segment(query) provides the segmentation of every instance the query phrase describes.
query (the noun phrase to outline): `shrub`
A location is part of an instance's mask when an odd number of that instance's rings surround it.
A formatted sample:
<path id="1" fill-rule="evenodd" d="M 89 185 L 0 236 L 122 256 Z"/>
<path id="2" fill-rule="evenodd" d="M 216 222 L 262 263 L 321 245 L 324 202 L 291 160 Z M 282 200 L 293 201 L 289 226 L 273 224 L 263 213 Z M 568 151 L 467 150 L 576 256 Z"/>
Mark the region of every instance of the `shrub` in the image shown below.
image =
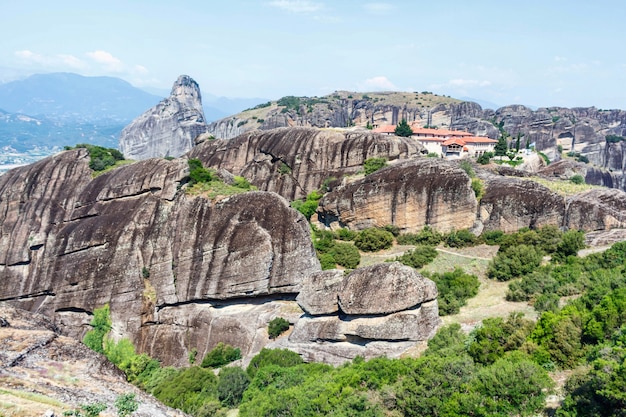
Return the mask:
<path id="1" fill-rule="evenodd" d="M 364 161 L 364 169 L 365 175 L 368 175 L 373 173 L 386 166 L 387 162 L 385 158 L 369 158 Z"/>
<path id="2" fill-rule="evenodd" d="M 462 269 L 457 267 L 453 272 L 447 272 L 442 274 L 434 273 L 428 277 L 437 284 L 438 293 L 439 315 L 457 314 L 461 307 L 465 305 L 468 299 L 476 295 L 480 286 L 478 278 L 474 275 L 466 274 Z"/>
<path id="3" fill-rule="evenodd" d="M 358 233 L 354 231 L 350 230 L 346 228 L 337 229 L 334 233 L 335 238 L 340 240 L 347 241 L 353 241 L 356 237 Z"/>
<path id="4" fill-rule="evenodd" d="M 190 172 L 189 176 L 190 178 L 190 185 L 201 183 L 208 183 L 214 179 L 214 174 L 209 170 L 203 167 L 202 162 L 198 159 L 189 159 L 188 164 Z"/>
<path id="5" fill-rule="evenodd" d="M 287 330 L 288 330 L 290 325 L 288 321 L 281 317 L 276 317 L 269 322 L 268 327 L 268 334 L 271 339 L 275 339 Z"/>
<path id="6" fill-rule="evenodd" d="M 507 281 L 513 278 L 519 277 L 532 271 L 540 265 L 542 260 L 543 254 L 540 249 L 530 246 L 524 245 L 520 245 L 508 248 L 504 253 L 498 253 L 494 259 L 490 262 L 487 273 L 490 278 L 494 278 L 503 281 Z"/>
<path id="7" fill-rule="evenodd" d="M 323 195 L 315 191 L 308 194 L 305 201 L 300 200 L 296 200 L 290 203 L 291 207 L 299 211 L 310 221 L 312 215 L 316 212 L 319 202 Z"/>
<path id="8" fill-rule="evenodd" d="M 444 235 L 431 228 L 430 226 L 425 226 L 422 231 L 416 234 L 410 233 L 403 234 L 397 237 L 398 244 L 407 245 L 418 245 L 420 244 L 425 245 L 436 246 L 444 239 Z"/>
<path id="9" fill-rule="evenodd" d="M 562 239 L 557 245 L 553 255 L 553 259 L 563 261 L 569 256 L 576 256 L 579 250 L 585 248 L 584 232 L 575 230 L 569 230 L 562 235 Z"/>
<path id="10" fill-rule="evenodd" d="M 474 246 L 479 243 L 479 239 L 472 233 L 466 229 L 462 229 L 458 231 L 453 231 L 448 234 L 445 239 L 445 242 L 447 246 L 455 248 L 461 248 L 465 247 Z"/>
<path id="11" fill-rule="evenodd" d="M 90 323 L 92 327 L 85 335 L 82 342 L 91 349 L 100 353 L 104 353 L 104 339 L 105 337 L 111 329 L 112 323 L 110 317 L 109 305 L 107 303 L 101 308 L 94 310 L 94 316 Z"/>
<path id="12" fill-rule="evenodd" d="M 492 152 L 485 152 L 477 158 L 477 163 L 481 164 L 482 165 L 486 165 L 490 163 L 491 162 L 491 158 L 494 156 Z"/>
<path id="13" fill-rule="evenodd" d="M 206 354 L 201 364 L 201 367 L 206 368 L 217 368 L 239 359 L 241 359 L 241 352 L 239 348 L 234 348 L 233 346 L 219 342 L 211 351 Z"/>
<path id="14" fill-rule="evenodd" d="M 246 371 L 252 380 L 260 368 L 275 365 L 282 367 L 291 367 L 302 364 L 303 362 L 302 358 L 296 353 L 287 349 L 272 349 L 262 348 L 260 353 L 253 357 Z"/>
<path id="15" fill-rule="evenodd" d="M 366 252 L 373 252 L 389 248 L 392 246 L 394 237 L 390 232 L 376 228 L 364 229 L 359 233 L 354 242 L 355 246 L 360 250 Z"/>
<path id="16" fill-rule="evenodd" d="M 585 181 L 581 174 L 576 174 L 571 177 L 570 176 L 570 181 L 575 184 L 579 185 L 585 183 Z"/>
<path id="17" fill-rule="evenodd" d="M 120 417 L 125 417 L 130 415 L 135 412 L 138 408 L 138 403 L 136 399 L 134 393 L 123 394 L 118 396 L 115 401 L 115 406 L 117 410 L 117 415 Z"/>
<path id="18" fill-rule="evenodd" d="M 490 231 L 485 231 L 481 236 L 482 240 L 488 245 L 498 245 L 501 243 L 502 239 L 504 236 L 504 232 L 500 230 L 492 230 Z"/>
<path id="19" fill-rule="evenodd" d="M 459 165 L 460 168 L 471 178 L 475 178 L 476 175 L 474 170 L 470 162 L 466 160 L 462 160 Z"/>
<path id="20" fill-rule="evenodd" d="M 190 414 L 194 414 L 205 404 L 217 400 L 217 394 L 216 389 L 217 383 L 217 379 L 212 370 L 194 366 L 175 371 L 167 378 L 161 379 L 159 384 L 152 391 L 154 396 L 166 405 L 171 407 L 180 409 Z"/>
<path id="21" fill-rule="evenodd" d="M 405 265 L 418 269 L 431 262 L 437 257 L 438 253 L 433 246 L 418 245 L 415 249 L 407 251 L 402 255 L 394 259 L 400 262 Z"/>
<path id="22" fill-rule="evenodd" d="M 239 188 L 246 190 L 250 190 L 254 188 L 251 184 L 246 178 L 239 176 L 234 176 L 234 179 L 233 186 Z"/>
<path id="23" fill-rule="evenodd" d="M 240 367 L 225 367 L 220 370 L 217 388 L 218 397 L 220 401 L 224 406 L 232 408 L 238 406 L 241 401 L 244 392 L 250 383 L 250 379 L 246 372 Z"/>
<path id="24" fill-rule="evenodd" d="M 346 243 L 334 242 L 329 252 L 332 256 L 335 263 L 349 269 L 354 269 L 359 265 L 360 261 L 360 254 L 357 248 L 352 244 Z"/>
<path id="25" fill-rule="evenodd" d="M 471 181 L 471 187 L 477 199 L 480 200 L 484 193 L 484 189 L 482 181 L 478 178 L 473 178 Z"/>
<path id="26" fill-rule="evenodd" d="M 100 146 L 88 144 L 78 144 L 75 148 L 86 148 L 90 157 L 90 161 L 89 165 L 92 170 L 97 172 L 99 171 L 103 171 L 109 167 L 115 165 L 117 161 L 121 161 L 124 160 L 124 156 L 119 150 L 111 148 L 105 148 Z M 72 149 L 72 147 L 65 147 L 66 150 Z"/>

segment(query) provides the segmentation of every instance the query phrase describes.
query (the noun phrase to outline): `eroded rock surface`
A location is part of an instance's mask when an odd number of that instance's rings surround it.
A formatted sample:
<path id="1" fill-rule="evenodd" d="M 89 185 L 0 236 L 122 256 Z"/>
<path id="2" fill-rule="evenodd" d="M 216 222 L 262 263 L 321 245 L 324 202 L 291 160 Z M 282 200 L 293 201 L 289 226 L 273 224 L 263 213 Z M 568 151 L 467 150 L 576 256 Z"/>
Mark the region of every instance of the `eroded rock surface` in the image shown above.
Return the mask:
<path id="1" fill-rule="evenodd" d="M 115 400 L 121 394 L 134 393 L 139 406 L 133 415 L 138 417 L 161 416 L 187 416 L 182 412 L 165 406 L 146 393 L 126 382 L 126 376 L 102 355 L 95 352 L 73 339 L 62 335 L 59 329 L 46 317 L 0 303 L 0 320 L 7 325 L 0 326 L 0 376 L 3 381 L 2 386 L 5 390 L 0 394 L 3 404 L 12 404 L 11 411 L 23 415 L 41 416 L 50 411 L 60 416 L 65 411 L 77 408 L 81 405 L 99 402 L 107 405 L 111 413 L 115 408 Z M 33 393 L 38 395 L 37 400 L 27 400 L 33 397 Z M 41 399 L 48 399 L 47 403 Z"/>
<path id="2" fill-rule="evenodd" d="M 358 230 L 371 227 L 382 227 L 389 224 L 397 225 L 403 232 L 417 232 L 427 225 L 446 232 L 472 227 L 475 221 L 478 203 L 472 190 L 470 177 L 456 164 L 431 158 L 419 158 L 382 169 L 361 179 L 335 189 L 321 200 L 318 210 L 319 220 L 328 226 L 336 224 Z"/>
<path id="3" fill-rule="evenodd" d="M 201 143 L 190 152 L 189 157 L 201 159 L 205 166 L 217 169 L 225 169 L 234 174 L 244 176 L 261 190 L 273 191 L 290 200 L 303 197 L 311 191 L 319 189 L 325 180 L 341 180 L 342 176 L 354 174 L 361 170 L 366 159 L 374 157 L 382 157 L 390 161 L 412 158 L 424 152 L 424 148 L 413 139 L 381 135 L 369 131 L 353 132 L 304 128 L 283 128 L 266 131 L 256 131 L 247 133 L 230 140 L 212 140 Z"/>
<path id="4" fill-rule="evenodd" d="M 197 83 L 189 76 L 181 75 L 173 85 L 170 96 L 142 114 L 122 130 L 119 140 L 120 149 L 126 158 L 140 160 L 155 157 L 177 157 L 189 151 L 194 145 L 194 140 L 201 134 L 207 132 L 207 127 L 202 106 L 200 89 Z"/>
<path id="5" fill-rule="evenodd" d="M 390 357 L 398 356 L 409 347 L 408 342 L 426 341 L 433 336 L 441 322 L 438 314 L 437 291 L 435 283 L 417 273 L 414 269 L 395 262 L 356 269 L 344 278 L 341 271 L 329 271 L 311 276 L 305 280 L 297 300 L 306 313 L 296 323 L 287 341 L 276 344 L 295 350 L 305 357 L 336 364 L 352 359 L 358 355 L 372 357 L 383 351 Z"/>
<path id="6" fill-rule="evenodd" d="M 87 329 L 93 310 L 109 302 L 117 332 L 167 363 L 185 363 L 184 350 L 202 346 L 209 347 L 232 334 L 240 338 L 242 351 L 248 352 L 256 340 L 257 322 L 251 321 L 249 313 L 221 315 L 187 307 L 196 304 L 210 307 L 235 298 L 239 304 L 255 304 L 256 297 L 294 298 L 303 277 L 321 270 L 311 242 L 307 221 L 278 195 L 264 192 L 250 192 L 216 200 L 186 195 L 183 186 L 189 173 L 185 160 L 150 159 L 119 168 L 92 179 L 85 149 L 66 152 L 33 165 L 14 170 L 0 177 L 0 244 L 0 299 L 49 316 L 68 334 L 80 339 Z M 193 329 L 196 322 L 205 323 L 195 347 L 181 342 L 180 328 Z M 175 310 L 181 306 L 199 314 L 179 317 Z"/>

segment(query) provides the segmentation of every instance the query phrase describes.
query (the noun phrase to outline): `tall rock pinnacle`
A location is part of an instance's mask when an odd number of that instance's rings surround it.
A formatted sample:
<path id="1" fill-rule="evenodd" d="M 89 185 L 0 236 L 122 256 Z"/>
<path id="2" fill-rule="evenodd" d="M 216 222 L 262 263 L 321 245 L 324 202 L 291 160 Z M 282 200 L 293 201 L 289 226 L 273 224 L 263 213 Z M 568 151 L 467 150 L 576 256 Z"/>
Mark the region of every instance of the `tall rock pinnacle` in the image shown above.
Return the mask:
<path id="1" fill-rule="evenodd" d="M 197 136 L 207 131 L 207 126 L 202 107 L 200 88 L 195 80 L 186 75 L 180 75 L 173 85 L 170 96 L 137 118 L 122 130 L 119 141 L 120 150 L 126 158 L 139 160 L 154 157 L 163 157 L 167 156 L 178 157 L 191 149 Z"/>

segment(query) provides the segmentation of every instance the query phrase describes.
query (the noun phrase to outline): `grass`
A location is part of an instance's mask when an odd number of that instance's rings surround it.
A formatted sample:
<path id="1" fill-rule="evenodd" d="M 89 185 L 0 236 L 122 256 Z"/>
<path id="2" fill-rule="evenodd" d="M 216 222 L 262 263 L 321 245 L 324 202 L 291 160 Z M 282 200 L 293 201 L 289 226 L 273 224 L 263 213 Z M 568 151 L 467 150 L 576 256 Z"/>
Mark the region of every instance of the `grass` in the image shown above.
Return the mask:
<path id="1" fill-rule="evenodd" d="M 219 180 L 216 180 L 205 183 L 198 183 L 186 189 L 186 194 L 194 196 L 204 196 L 211 200 L 214 200 L 218 197 L 224 197 L 232 195 L 244 193 L 250 191 L 256 190 L 256 187 L 253 187 L 249 190 L 229 185 Z"/>
<path id="2" fill-rule="evenodd" d="M 554 181 L 539 177 L 533 177 L 531 178 L 521 178 L 524 180 L 528 180 L 536 182 L 546 187 L 552 191 L 560 195 L 565 196 L 569 196 L 586 191 L 599 188 L 605 188 L 600 186 L 585 184 L 574 184 L 573 182 L 564 180 L 560 181 Z"/>
<path id="3" fill-rule="evenodd" d="M 13 417 L 26 417 L 42 415 L 47 410 L 52 408 L 56 415 L 61 415 L 62 411 L 68 407 L 59 401 L 41 394 L 21 391 L 5 388 L 0 388 L 0 416 Z"/>

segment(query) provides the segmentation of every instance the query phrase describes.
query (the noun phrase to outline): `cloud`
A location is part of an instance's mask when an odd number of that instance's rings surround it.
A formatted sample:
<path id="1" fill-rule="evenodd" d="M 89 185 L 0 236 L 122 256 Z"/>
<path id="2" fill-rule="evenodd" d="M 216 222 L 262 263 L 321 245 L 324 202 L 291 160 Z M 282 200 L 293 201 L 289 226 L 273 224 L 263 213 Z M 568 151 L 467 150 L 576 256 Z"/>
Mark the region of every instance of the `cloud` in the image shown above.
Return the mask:
<path id="1" fill-rule="evenodd" d="M 21 51 L 17 51 L 13 54 L 19 58 L 33 63 L 37 63 L 41 64 L 46 62 L 47 60 L 44 56 L 35 53 L 29 50 L 19 50 Z"/>
<path id="2" fill-rule="evenodd" d="M 69 67 L 77 69 L 83 69 L 87 67 L 86 63 L 80 59 L 72 55 L 60 54 L 58 56 L 61 60 L 63 64 L 67 65 Z"/>
<path id="3" fill-rule="evenodd" d="M 492 84 L 490 81 L 484 80 L 462 79 L 453 79 L 448 81 L 447 85 L 453 87 L 459 87 L 463 88 L 474 87 L 486 87 Z"/>
<path id="4" fill-rule="evenodd" d="M 392 4 L 379 2 L 374 2 L 376 3 L 367 3 L 363 5 L 364 9 L 369 13 L 374 14 L 387 14 L 394 10 L 395 8 Z"/>
<path id="5" fill-rule="evenodd" d="M 305 0 L 273 0 L 268 3 L 268 5 L 293 13 L 311 13 L 316 12 L 321 10 L 325 7 L 322 3 Z"/>
<path id="6" fill-rule="evenodd" d="M 387 77 L 383 76 L 375 76 L 377 77 L 370 78 L 364 81 L 363 83 L 359 84 L 359 90 L 366 91 L 382 91 L 399 90 Z"/>
<path id="7" fill-rule="evenodd" d="M 115 57 L 110 53 L 105 51 L 99 50 L 94 51 L 85 53 L 87 56 L 97 63 L 104 65 L 106 70 L 113 72 L 123 72 L 124 68 L 122 61 Z"/>
<path id="8" fill-rule="evenodd" d="M 84 69 L 88 66 L 84 61 L 72 55 L 65 54 L 51 55 L 44 55 L 33 52 L 29 50 L 21 50 L 14 52 L 14 55 L 31 66 L 42 67 L 49 70 L 64 69 Z"/>

